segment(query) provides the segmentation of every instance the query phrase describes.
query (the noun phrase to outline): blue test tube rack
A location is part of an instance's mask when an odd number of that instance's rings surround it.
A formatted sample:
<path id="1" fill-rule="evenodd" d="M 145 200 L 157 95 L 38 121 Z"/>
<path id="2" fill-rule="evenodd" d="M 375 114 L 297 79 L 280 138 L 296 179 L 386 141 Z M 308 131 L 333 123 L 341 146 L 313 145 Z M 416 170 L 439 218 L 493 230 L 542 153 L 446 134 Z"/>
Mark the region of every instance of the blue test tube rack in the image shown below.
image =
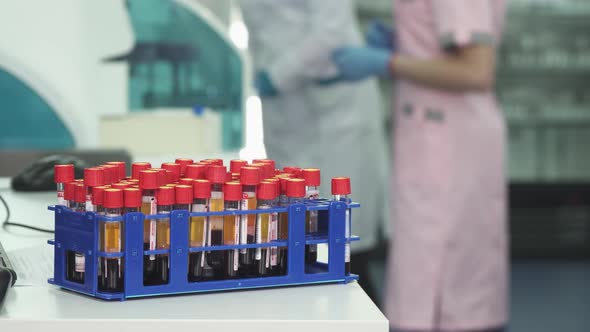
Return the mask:
<path id="1" fill-rule="evenodd" d="M 173 211 L 168 215 L 145 215 L 141 213 L 128 213 L 121 217 L 105 217 L 92 212 L 81 213 L 73 211 L 64 206 L 50 206 L 49 210 L 54 211 L 55 221 L 55 239 L 47 242 L 54 247 L 54 277 L 47 280 L 49 283 L 72 291 L 107 300 L 123 300 L 131 298 L 178 294 L 233 290 L 328 283 L 346 283 L 358 279 L 357 275 L 345 273 L 345 243 L 360 240 L 357 236 L 345 237 L 346 209 L 359 208 L 360 204 L 343 201 L 315 200 L 307 200 L 302 203 L 262 210 L 228 211 L 221 212 L 191 213 L 183 210 Z M 189 247 L 189 221 L 191 216 L 214 216 L 288 212 L 289 230 L 287 241 L 273 241 L 262 244 L 231 245 L 204 247 Z M 287 270 L 286 275 L 223 280 L 188 282 L 188 256 L 190 252 L 253 248 L 268 248 L 271 247 L 288 247 Z M 124 257 L 124 291 L 119 293 L 102 292 L 98 290 L 98 257 Z M 168 285 L 143 286 L 143 255 L 169 253 L 170 272 Z M 170 217 L 170 249 L 144 250 L 143 235 L 144 219 L 154 219 Z M 99 222 L 120 222 L 124 222 L 124 250 L 120 253 L 99 252 Z M 85 276 L 83 284 L 66 279 L 66 257 L 68 250 L 85 254 Z M 305 244 L 328 244 L 328 263 L 305 264 Z M 319 231 L 315 234 L 305 234 L 305 221 L 306 211 L 319 210 Z"/>

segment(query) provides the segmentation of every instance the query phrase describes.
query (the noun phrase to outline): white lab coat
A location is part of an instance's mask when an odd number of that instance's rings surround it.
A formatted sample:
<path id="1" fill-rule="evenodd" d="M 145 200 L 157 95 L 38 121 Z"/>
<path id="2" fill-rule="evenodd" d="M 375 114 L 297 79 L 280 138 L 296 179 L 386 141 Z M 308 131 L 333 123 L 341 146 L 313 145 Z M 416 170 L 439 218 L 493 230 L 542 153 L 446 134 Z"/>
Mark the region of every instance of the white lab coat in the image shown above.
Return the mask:
<path id="1" fill-rule="evenodd" d="M 263 98 L 264 139 L 269 158 L 276 159 L 280 166 L 320 167 L 322 172 L 321 196 L 330 197 L 330 179 L 335 176 L 351 176 L 353 200 L 362 203 L 359 212 L 353 212 L 353 234 L 361 235 L 361 241 L 352 245 L 353 252 L 369 249 L 375 245 L 380 221 L 387 229 L 387 185 L 388 153 L 379 93 L 376 81 L 372 80 L 356 83 L 345 83 L 328 86 L 319 86 L 316 81 L 334 76 L 337 72 L 331 60 L 331 54 L 334 49 L 346 45 L 362 45 L 362 40 L 354 14 L 352 0 L 241 0 L 243 14 L 250 36 L 250 46 L 253 56 L 256 70 L 266 70 L 280 93 L 279 97 Z"/>

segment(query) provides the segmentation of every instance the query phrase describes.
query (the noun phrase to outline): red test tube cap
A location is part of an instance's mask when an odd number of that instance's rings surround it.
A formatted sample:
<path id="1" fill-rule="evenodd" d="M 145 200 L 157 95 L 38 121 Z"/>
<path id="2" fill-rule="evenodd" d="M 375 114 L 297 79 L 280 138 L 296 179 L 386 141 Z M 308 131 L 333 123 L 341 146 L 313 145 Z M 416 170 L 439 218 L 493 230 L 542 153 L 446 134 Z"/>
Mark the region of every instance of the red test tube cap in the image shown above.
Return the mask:
<path id="1" fill-rule="evenodd" d="M 64 199 L 70 201 L 75 201 L 76 189 L 76 183 L 78 182 L 69 182 L 64 185 Z"/>
<path id="2" fill-rule="evenodd" d="M 177 182 L 180 180 L 181 174 L 181 164 L 175 163 L 162 163 L 160 168 L 170 171 L 172 174 L 170 179 L 169 177 L 169 183 L 172 182 Z"/>
<path id="3" fill-rule="evenodd" d="M 104 186 L 97 186 L 92 188 L 92 201 L 93 205 L 95 205 L 102 206 L 104 202 L 104 191 L 110 187 Z"/>
<path id="4" fill-rule="evenodd" d="M 209 199 L 211 196 L 211 182 L 207 180 L 199 179 L 193 181 L 193 195 L 195 199 Z"/>
<path id="5" fill-rule="evenodd" d="M 306 186 L 320 186 L 321 182 L 321 176 L 320 169 L 316 168 L 307 168 L 302 170 L 302 178 L 305 180 Z"/>
<path id="6" fill-rule="evenodd" d="M 162 186 L 157 190 L 156 195 L 157 206 L 158 205 L 162 206 L 167 205 L 173 205 L 175 202 L 175 188 L 166 186 Z"/>
<path id="7" fill-rule="evenodd" d="M 107 162 L 106 165 L 112 165 L 117 166 L 117 171 L 118 169 L 117 176 L 117 180 L 120 180 L 126 177 L 126 166 L 125 162 L 119 161 L 110 161 L 112 162 Z"/>
<path id="8" fill-rule="evenodd" d="M 140 171 L 146 170 L 151 168 L 151 164 L 147 162 L 136 162 L 132 164 L 132 176 L 130 176 L 134 179 L 139 179 L 139 175 Z"/>
<path id="9" fill-rule="evenodd" d="M 275 194 L 278 196 L 280 192 L 280 180 L 276 178 L 270 178 L 263 181 L 266 182 L 270 182 L 274 184 L 275 186 Z M 275 197 L 276 199 L 276 196 Z"/>
<path id="10" fill-rule="evenodd" d="M 101 167 L 105 169 L 105 183 L 109 184 L 118 182 L 120 180 L 119 175 L 119 167 L 115 165 L 109 164 L 105 164 L 100 166 Z"/>
<path id="11" fill-rule="evenodd" d="M 290 197 L 301 198 L 305 197 L 305 181 L 302 179 L 288 179 L 287 184 L 287 196 Z"/>
<path id="12" fill-rule="evenodd" d="M 72 164 L 62 164 L 60 165 L 55 165 L 54 168 L 54 182 L 57 183 L 67 183 L 73 181 L 75 177 L 74 172 L 74 165 Z"/>
<path id="13" fill-rule="evenodd" d="M 123 190 L 124 198 L 124 206 L 127 208 L 140 208 L 142 204 L 142 197 L 141 190 L 137 188 L 126 188 Z"/>
<path id="14" fill-rule="evenodd" d="M 224 200 L 227 201 L 238 201 L 242 199 L 242 185 L 238 182 L 226 182 L 223 189 L 224 193 Z"/>
<path id="15" fill-rule="evenodd" d="M 192 186 L 179 184 L 174 187 L 175 188 L 176 204 L 192 204 L 193 198 L 193 188 Z"/>
<path id="16" fill-rule="evenodd" d="M 104 190 L 104 201 L 103 206 L 108 209 L 122 208 L 123 206 L 124 199 L 123 198 L 123 190 L 115 188 L 109 188 Z"/>
<path id="17" fill-rule="evenodd" d="M 96 186 L 100 186 L 105 184 L 105 169 L 97 167 L 90 167 L 92 168 L 88 168 L 84 169 L 84 185 L 92 187 Z"/>
<path id="18" fill-rule="evenodd" d="M 159 186 L 159 172 L 154 170 L 143 170 L 139 172 L 139 187 L 144 190 L 154 190 L 158 188 Z"/>
<path id="19" fill-rule="evenodd" d="M 283 169 L 284 172 L 291 174 L 296 177 L 300 177 L 301 173 L 301 168 L 292 166 L 285 166 Z"/>
<path id="20" fill-rule="evenodd" d="M 243 185 L 258 185 L 260 182 L 260 177 L 261 170 L 257 167 L 246 166 L 241 168 L 240 173 L 240 180 Z"/>
<path id="21" fill-rule="evenodd" d="M 188 185 L 192 187 L 193 183 L 194 180 L 190 178 L 181 178 L 179 181 L 179 183 L 184 185 Z"/>
<path id="22" fill-rule="evenodd" d="M 258 186 L 257 195 L 257 199 L 262 200 L 274 200 L 276 197 L 276 187 L 275 183 L 268 181 L 262 181 Z"/>
<path id="23" fill-rule="evenodd" d="M 86 186 L 83 185 L 85 184 L 80 183 L 76 183 L 75 188 L 75 201 L 79 203 L 84 203 L 86 200 Z"/>
<path id="24" fill-rule="evenodd" d="M 348 177 L 336 177 L 331 179 L 331 187 L 332 195 L 347 195 L 351 194 L 351 185 L 350 178 Z"/>
<path id="25" fill-rule="evenodd" d="M 226 169 L 224 166 L 214 165 L 210 165 L 207 169 L 207 179 L 212 183 L 225 183 L 226 177 Z"/>
<path id="26" fill-rule="evenodd" d="M 180 173 L 183 177 L 186 171 L 186 166 L 191 164 L 194 162 L 193 159 L 187 158 L 176 158 L 175 161 L 175 163 L 180 164 Z"/>
<path id="27" fill-rule="evenodd" d="M 197 179 L 205 179 L 207 166 L 200 164 L 192 164 L 186 166 L 185 176 L 186 178 Z"/>
<path id="28" fill-rule="evenodd" d="M 230 172 L 233 173 L 240 173 L 240 169 L 248 164 L 247 161 L 243 160 L 236 159 L 230 161 Z"/>
<path id="29" fill-rule="evenodd" d="M 280 194 L 282 195 L 286 195 L 287 191 L 287 183 L 289 179 L 288 177 L 281 177 L 280 179 L 279 177 L 280 187 Z"/>
<path id="30" fill-rule="evenodd" d="M 211 159 L 207 159 L 203 160 L 210 164 L 219 166 L 223 166 L 223 160 L 221 159 L 213 158 Z"/>

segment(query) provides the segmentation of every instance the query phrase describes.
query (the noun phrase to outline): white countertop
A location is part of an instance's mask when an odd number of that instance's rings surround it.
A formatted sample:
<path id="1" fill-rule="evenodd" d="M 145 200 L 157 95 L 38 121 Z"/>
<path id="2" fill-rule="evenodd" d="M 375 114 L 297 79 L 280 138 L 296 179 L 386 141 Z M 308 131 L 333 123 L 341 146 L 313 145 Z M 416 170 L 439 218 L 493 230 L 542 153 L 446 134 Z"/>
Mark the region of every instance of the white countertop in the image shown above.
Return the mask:
<path id="1" fill-rule="evenodd" d="M 0 331 L 74 331 L 78 332 L 105 331 L 109 332 L 135 330 L 164 332 L 169 328 L 214 331 L 226 331 L 233 330 L 242 332 L 272 330 L 284 332 L 306 330 L 367 332 L 372 331 L 388 331 L 388 321 L 359 286 L 355 282 L 345 285 L 339 284 L 295 287 L 188 295 L 159 297 L 129 300 L 122 302 L 109 302 L 62 290 L 50 285 L 39 287 L 14 287 L 7 296 L 4 309 L 0 313 Z M 2 189 L 0 193 L 7 201 L 11 209 L 11 221 L 19 222 L 52 229 L 54 219 L 46 207 L 54 201 L 54 193 L 36 193 L 24 194 Z M 53 236 L 11 227 L 10 233 L 0 229 L 0 240 L 7 251 L 43 244 Z M 8 186 L 6 179 L 0 179 L 0 189 Z M 0 221 L 5 217 L 5 210 L 0 205 Z"/>

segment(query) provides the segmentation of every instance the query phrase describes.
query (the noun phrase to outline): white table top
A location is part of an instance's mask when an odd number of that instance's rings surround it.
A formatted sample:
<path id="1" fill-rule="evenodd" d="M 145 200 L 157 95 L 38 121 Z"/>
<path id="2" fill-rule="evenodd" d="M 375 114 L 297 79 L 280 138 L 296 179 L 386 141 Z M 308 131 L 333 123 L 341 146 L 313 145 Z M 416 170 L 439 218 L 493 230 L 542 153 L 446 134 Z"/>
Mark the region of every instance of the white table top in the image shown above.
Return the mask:
<path id="1" fill-rule="evenodd" d="M 107 302 L 60 289 L 50 285 L 39 287 L 14 287 L 6 297 L 5 307 L 0 313 L 0 331 L 25 331 L 42 329 L 46 331 L 73 331 L 77 332 L 139 330 L 143 332 L 156 331 L 160 332 L 171 328 L 204 329 L 208 331 L 233 330 L 242 332 L 270 330 L 283 331 L 320 330 L 324 332 L 333 331 L 388 331 L 388 322 L 356 282 L 345 285 L 338 284 L 296 287 L 189 295 L 160 297 L 130 300 L 122 302 Z M 0 193 L 7 201 L 11 209 L 11 220 L 52 229 L 53 217 L 46 207 L 54 201 L 53 193 L 33 193 L 29 194 L 15 193 L 2 189 Z M 8 232 L 0 229 L 0 240 L 7 251 L 43 244 L 51 235 L 13 228 Z M 0 179 L 0 188 L 6 188 L 8 184 L 5 179 Z M 5 210 L 0 206 L 0 220 L 4 220 Z"/>

